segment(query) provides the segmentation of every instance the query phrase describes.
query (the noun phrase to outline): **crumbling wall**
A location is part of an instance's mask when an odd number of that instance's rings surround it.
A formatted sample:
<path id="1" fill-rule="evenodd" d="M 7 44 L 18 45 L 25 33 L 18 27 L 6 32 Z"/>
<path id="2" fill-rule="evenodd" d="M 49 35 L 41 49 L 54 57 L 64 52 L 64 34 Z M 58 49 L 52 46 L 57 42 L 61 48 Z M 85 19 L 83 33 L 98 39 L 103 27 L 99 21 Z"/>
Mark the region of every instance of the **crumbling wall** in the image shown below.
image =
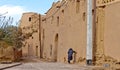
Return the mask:
<path id="1" fill-rule="evenodd" d="M 28 57 L 26 56 L 35 57 L 40 57 L 40 52 L 41 54 L 40 49 L 40 40 L 41 42 L 40 35 L 40 31 L 41 19 L 41 15 L 36 13 L 30 12 L 26 12 L 28 13 L 23 13 L 21 20 L 20 27 L 22 29 L 22 33 L 23 41 L 22 40 L 23 44 L 22 49 L 23 57 Z"/>
<path id="2" fill-rule="evenodd" d="M 104 11 L 105 7 L 103 5 L 102 7 L 98 7 L 96 10 L 96 44 L 94 50 L 94 56 L 95 64 L 102 64 L 104 59 L 104 53 L 105 55 L 104 50 L 104 31 L 105 17 L 105 9 Z"/>
<path id="3" fill-rule="evenodd" d="M 120 50 L 120 42 L 119 44 L 120 40 L 120 31 L 119 33 L 120 27 L 120 20 L 119 22 L 120 18 L 120 14 L 119 16 L 120 8 L 119 10 L 120 6 L 120 1 L 109 5 L 106 5 L 105 10 L 105 22 L 104 29 L 105 27 L 104 31 L 105 29 L 104 36 L 104 43 L 105 55 L 110 57 L 114 59 L 115 60 L 117 60 L 117 62 L 120 62 L 120 55 L 119 52 L 120 54 L 119 48 Z"/>
<path id="4" fill-rule="evenodd" d="M 118 8 L 120 7 L 120 3 L 118 2 L 108 5 L 104 5 L 100 6 L 97 7 L 96 20 L 96 45 L 94 50 L 95 58 L 94 56 L 95 62 L 95 64 L 98 65 L 102 65 L 107 63 L 111 65 L 113 65 L 117 63 L 118 63 L 120 58 L 118 53 L 120 53 L 118 49 L 119 49 L 119 27 L 120 29 L 119 20 L 120 16 L 118 15 L 120 10 Z"/>
<path id="5" fill-rule="evenodd" d="M 10 62 L 14 61 L 17 61 L 21 59 L 22 55 L 22 50 L 19 50 L 14 48 L 10 46 L 6 48 L 1 47 L 0 50 L 0 62 L 3 61 L 12 61 Z"/>

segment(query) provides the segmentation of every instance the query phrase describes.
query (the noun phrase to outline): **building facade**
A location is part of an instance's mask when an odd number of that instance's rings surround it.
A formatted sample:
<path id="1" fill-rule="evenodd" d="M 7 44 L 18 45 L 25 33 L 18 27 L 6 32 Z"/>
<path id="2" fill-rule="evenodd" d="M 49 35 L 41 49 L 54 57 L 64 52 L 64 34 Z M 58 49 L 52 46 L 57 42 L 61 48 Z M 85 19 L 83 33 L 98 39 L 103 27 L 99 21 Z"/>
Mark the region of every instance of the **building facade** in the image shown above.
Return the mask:
<path id="1" fill-rule="evenodd" d="M 87 1 L 85 0 L 61 0 L 63 1 L 54 2 L 52 6 L 46 13 L 46 15 L 42 16 L 40 16 L 41 19 L 35 23 L 39 26 L 35 27 L 38 31 L 39 32 L 35 33 L 36 36 L 33 36 L 34 35 L 34 32 L 32 36 L 36 38 L 32 39 L 32 37 L 28 38 L 30 39 L 25 39 L 24 43 L 26 44 L 27 41 L 27 47 L 24 47 L 23 52 L 29 54 L 34 55 L 35 57 L 35 53 L 38 52 L 39 57 L 50 61 L 67 62 L 67 53 L 69 48 L 74 48 L 72 49 L 78 53 L 74 54 L 73 63 L 77 63 L 86 64 L 86 58 L 87 34 Z M 119 48 L 120 42 L 119 44 L 120 38 L 119 40 L 120 31 L 119 33 L 120 25 L 119 26 L 120 21 L 119 20 L 120 16 L 119 14 L 120 10 L 118 9 L 120 4 L 120 0 L 97 0 L 95 4 L 94 0 L 93 1 L 93 9 L 92 11 L 93 19 L 93 62 L 94 64 L 98 64 L 98 65 L 102 64 L 106 62 L 119 62 L 120 60 L 119 52 L 120 54 Z M 24 32 L 24 27 L 33 25 L 34 24 L 28 21 L 27 22 L 29 16 L 33 15 L 34 14 L 26 13 L 28 14 L 23 14 L 23 16 L 21 20 L 21 26 L 23 30 L 23 34 Z M 28 48 L 29 44 L 31 46 L 32 43 L 34 46 L 30 53 Z M 28 29 L 28 31 L 26 30 L 25 29 L 25 33 L 30 31 L 32 29 Z M 34 49 L 38 46 L 38 51 Z M 32 52 L 33 50 L 33 54 Z"/>
<path id="2" fill-rule="evenodd" d="M 43 26 L 42 24 L 44 31 L 45 38 L 44 42 L 45 44 L 44 46 L 45 50 L 43 50 L 44 52 L 44 57 L 53 61 L 66 62 L 67 62 L 67 53 L 69 48 L 73 48 L 77 53 L 75 56 L 74 62 L 76 62 L 83 61 L 81 62 L 85 63 L 86 51 L 86 7 L 85 9 L 86 5 L 86 1 L 82 0 L 84 1 L 75 0 L 77 1 L 73 0 L 70 0 L 72 1 L 61 1 L 61 2 L 59 1 L 55 3 L 54 2 L 51 8 L 50 8 L 46 14 L 46 15 L 42 22 Z M 45 49 L 47 48 L 47 50 Z"/>

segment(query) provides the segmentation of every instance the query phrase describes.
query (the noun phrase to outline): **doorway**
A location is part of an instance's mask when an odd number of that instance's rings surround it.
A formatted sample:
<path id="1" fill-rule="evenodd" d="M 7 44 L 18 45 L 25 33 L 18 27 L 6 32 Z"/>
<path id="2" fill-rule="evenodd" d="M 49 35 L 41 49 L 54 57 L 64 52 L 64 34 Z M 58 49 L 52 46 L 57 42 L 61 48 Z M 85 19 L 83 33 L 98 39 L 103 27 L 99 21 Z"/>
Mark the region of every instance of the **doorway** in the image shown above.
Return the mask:
<path id="1" fill-rule="evenodd" d="M 58 54 L 57 53 L 58 49 L 57 51 L 58 47 L 58 34 L 56 34 L 55 36 L 54 45 L 55 43 L 54 50 L 54 61 L 57 61 L 57 56 Z"/>
<path id="2" fill-rule="evenodd" d="M 38 57 L 38 46 L 36 46 L 36 57 Z"/>

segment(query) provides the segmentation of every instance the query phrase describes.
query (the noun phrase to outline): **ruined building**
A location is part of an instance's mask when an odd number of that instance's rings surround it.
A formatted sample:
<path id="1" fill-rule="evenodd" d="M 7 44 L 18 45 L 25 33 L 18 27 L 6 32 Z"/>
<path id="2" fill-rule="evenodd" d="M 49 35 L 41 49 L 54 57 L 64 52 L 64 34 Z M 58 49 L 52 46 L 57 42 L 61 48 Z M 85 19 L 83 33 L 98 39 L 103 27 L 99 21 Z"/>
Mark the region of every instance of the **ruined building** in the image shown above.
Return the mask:
<path id="1" fill-rule="evenodd" d="M 40 30 L 39 30 L 41 22 L 41 15 L 36 13 L 30 12 L 26 13 L 24 13 L 21 20 L 20 27 L 22 30 L 22 36 L 24 40 L 23 41 L 23 45 L 22 47 L 23 51 L 22 49 L 23 53 L 23 56 L 38 57 L 40 57 Z"/>
<path id="2" fill-rule="evenodd" d="M 69 48 L 72 48 L 78 53 L 74 55 L 74 59 L 73 62 L 78 63 L 86 64 L 86 52 L 87 32 L 87 6 L 86 4 L 87 0 L 61 0 L 63 1 L 54 2 L 52 6 L 46 13 L 46 15 L 42 16 L 38 15 L 40 14 L 32 13 L 24 13 L 22 18 L 20 27 L 21 27 L 23 31 L 23 35 L 25 38 L 23 48 L 23 54 L 27 56 L 29 55 L 32 56 L 37 56 L 47 60 L 54 61 L 63 62 L 67 62 L 67 52 Z M 120 50 L 119 52 L 120 46 L 120 31 L 119 33 L 120 27 L 120 20 L 119 22 L 120 14 L 119 16 L 120 8 L 120 0 L 95 0 L 96 2 L 95 4 L 93 0 L 93 8 L 92 12 L 93 16 L 93 63 L 96 64 L 102 64 L 106 62 L 119 62 L 120 60 L 120 54 L 119 56 Z M 26 35 L 28 35 L 27 37 L 26 39 Z"/>

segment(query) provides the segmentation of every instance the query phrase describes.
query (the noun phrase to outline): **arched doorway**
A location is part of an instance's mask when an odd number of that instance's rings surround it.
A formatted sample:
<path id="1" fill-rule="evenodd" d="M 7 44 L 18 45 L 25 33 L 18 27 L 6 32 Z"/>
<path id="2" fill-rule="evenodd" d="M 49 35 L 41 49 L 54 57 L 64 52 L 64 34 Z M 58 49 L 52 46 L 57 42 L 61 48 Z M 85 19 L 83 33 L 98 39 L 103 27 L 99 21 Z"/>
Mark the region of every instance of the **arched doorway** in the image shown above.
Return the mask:
<path id="1" fill-rule="evenodd" d="M 58 34 L 55 35 L 54 46 L 54 61 L 57 61 L 57 56 L 58 54 L 57 53 L 58 49 L 57 51 L 58 47 Z"/>

